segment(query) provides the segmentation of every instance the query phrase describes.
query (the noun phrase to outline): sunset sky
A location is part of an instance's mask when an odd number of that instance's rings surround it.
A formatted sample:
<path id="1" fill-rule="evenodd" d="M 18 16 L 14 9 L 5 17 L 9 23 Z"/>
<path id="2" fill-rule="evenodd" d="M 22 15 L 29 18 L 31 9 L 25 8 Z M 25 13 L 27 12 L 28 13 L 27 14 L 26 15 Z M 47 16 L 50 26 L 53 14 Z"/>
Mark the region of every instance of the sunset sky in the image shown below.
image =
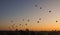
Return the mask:
<path id="1" fill-rule="evenodd" d="M 16 28 L 20 30 L 23 29 L 21 30 L 25 30 L 27 27 L 30 31 L 31 30 L 37 31 L 36 30 L 38 31 L 49 30 L 60 30 L 60 0 L 0 0 L 0 30 L 15 30 Z M 13 23 L 14 25 L 12 29 L 12 27 Z M 41 6 L 42 9 L 40 9 Z M 38 19 L 41 18 L 41 20 Z M 39 21 L 39 23 L 36 22 Z M 29 19 L 29 23 L 28 21 Z M 27 22 L 27 26 L 26 24 Z M 38 6 L 35 6 L 36 5 Z M 52 12 L 49 12 L 50 11 Z M 57 21 L 57 22 L 56 23 L 56 21 Z M 21 25 L 20 26 L 20 24 L 21 24 Z M 23 26 L 22 27 L 22 25 L 23 25 Z"/>

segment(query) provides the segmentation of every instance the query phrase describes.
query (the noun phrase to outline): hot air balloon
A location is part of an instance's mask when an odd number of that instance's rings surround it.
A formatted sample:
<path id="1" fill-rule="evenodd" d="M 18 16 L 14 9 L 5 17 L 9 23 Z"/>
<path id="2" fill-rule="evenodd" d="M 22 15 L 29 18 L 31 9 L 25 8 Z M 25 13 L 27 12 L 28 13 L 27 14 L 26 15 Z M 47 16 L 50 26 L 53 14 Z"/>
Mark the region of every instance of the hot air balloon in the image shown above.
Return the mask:
<path id="1" fill-rule="evenodd" d="M 14 28 L 15 23 L 14 25 L 13 23 L 12 28 Z"/>
<path id="2" fill-rule="evenodd" d="M 21 25 L 20 23 L 19 25 Z"/>
<path id="3" fill-rule="evenodd" d="M 11 23 L 13 23 L 13 20 L 11 20 Z"/>
<path id="4" fill-rule="evenodd" d="M 51 10 L 49 10 L 49 13 L 51 13 Z"/>
<path id="5" fill-rule="evenodd" d="M 16 24 L 11 24 L 14 25 Z"/>
<path id="6" fill-rule="evenodd" d="M 37 5 L 34 6 L 37 7 Z"/>
<path id="7" fill-rule="evenodd" d="M 18 27 L 17 24 L 16 27 Z"/>
<path id="8" fill-rule="evenodd" d="M 7 28 L 11 29 L 10 26 Z"/>
<path id="9" fill-rule="evenodd" d="M 57 19 L 56 22 L 58 22 Z"/>
<path id="10" fill-rule="evenodd" d="M 42 7 L 39 8 L 42 9 Z"/>
<path id="11" fill-rule="evenodd" d="M 14 25 L 12 25 L 12 28 L 14 28 Z"/>
<path id="12" fill-rule="evenodd" d="M 41 18 L 38 19 L 41 20 Z"/>
<path id="13" fill-rule="evenodd" d="M 22 19 L 23 21 L 25 20 L 23 19 Z"/>
<path id="14" fill-rule="evenodd" d="M 39 23 L 39 21 L 36 22 Z"/>
<path id="15" fill-rule="evenodd" d="M 27 26 L 27 22 L 25 25 Z"/>
<path id="16" fill-rule="evenodd" d="M 29 22 L 31 20 L 28 19 L 27 21 Z"/>
<path id="17" fill-rule="evenodd" d="M 23 28 L 23 25 L 22 26 Z"/>

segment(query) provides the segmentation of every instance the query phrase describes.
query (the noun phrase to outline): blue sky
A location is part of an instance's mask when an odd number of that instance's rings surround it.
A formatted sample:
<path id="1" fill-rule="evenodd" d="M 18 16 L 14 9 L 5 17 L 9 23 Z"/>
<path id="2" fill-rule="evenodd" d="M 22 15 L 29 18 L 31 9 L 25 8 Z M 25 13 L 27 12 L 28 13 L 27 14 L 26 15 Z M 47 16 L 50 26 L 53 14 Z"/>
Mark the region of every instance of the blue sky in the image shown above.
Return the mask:
<path id="1" fill-rule="evenodd" d="M 28 22 L 26 21 L 27 19 L 30 19 L 30 23 L 29 22 L 27 27 L 29 26 L 30 28 L 32 24 L 32 27 L 34 27 L 35 30 L 35 25 L 37 27 L 37 26 L 41 26 L 38 28 L 39 29 L 40 27 L 42 27 L 41 29 L 44 29 L 45 28 L 48 29 L 48 27 L 53 27 L 56 26 L 56 28 L 60 26 L 59 24 L 56 25 L 56 22 L 55 22 L 57 20 L 60 21 L 60 18 L 59 17 L 60 17 L 60 10 L 59 9 L 60 9 L 60 5 L 59 4 L 60 3 L 60 0 L 0 0 L 0 28 L 2 28 L 3 29 L 5 27 L 5 28 L 8 28 L 8 26 L 9 26 L 15 23 L 15 24 L 19 25 L 19 24 L 23 24 L 23 25 Z M 42 20 L 40 21 L 41 22 L 41 24 L 37 24 L 36 21 L 38 21 L 39 18 L 42 18 Z M 12 20 L 14 21 L 14 23 L 9 22 Z M 51 13 L 49 13 L 49 10 L 53 11 Z M 25 21 L 23 22 L 22 19 L 25 19 Z M 34 6 L 37 5 L 37 7 Z M 42 7 L 42 9 L 39 8 Z M 33 23 L 35 23 L 34 25 Z M 57 22 L 60 23 L 60 22 Z M 47 27 L 47 26 L 49 26 Z M 31 23 L 31 24 L 30 24 Z"/>

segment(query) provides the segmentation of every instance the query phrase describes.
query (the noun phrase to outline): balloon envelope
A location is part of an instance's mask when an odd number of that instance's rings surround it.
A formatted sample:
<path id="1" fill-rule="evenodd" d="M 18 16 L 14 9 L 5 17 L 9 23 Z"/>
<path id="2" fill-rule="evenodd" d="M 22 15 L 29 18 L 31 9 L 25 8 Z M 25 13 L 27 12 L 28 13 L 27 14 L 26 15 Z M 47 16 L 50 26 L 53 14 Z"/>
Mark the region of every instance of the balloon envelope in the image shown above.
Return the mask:
<path id="1" fill-rule="evenodd" d="M 56 22 L 58 22 L 57 20 Z"/>
<path id="2" fill-rule="evenodd" d="M 39 8 L 42 9 L 42 7 Z"/>
<path id="3" fill-rule="evenodd" d="M 34 6 L 37 7 L 37 5 Z"/>
<path id="4" fill-rule="evenodd" d="M 39 23 L 39 21 L 36 22 Z"/>
<path id="5" fill-rule="evenodd" d="M 51 10 L 48 12 L 51 13 Z"/>

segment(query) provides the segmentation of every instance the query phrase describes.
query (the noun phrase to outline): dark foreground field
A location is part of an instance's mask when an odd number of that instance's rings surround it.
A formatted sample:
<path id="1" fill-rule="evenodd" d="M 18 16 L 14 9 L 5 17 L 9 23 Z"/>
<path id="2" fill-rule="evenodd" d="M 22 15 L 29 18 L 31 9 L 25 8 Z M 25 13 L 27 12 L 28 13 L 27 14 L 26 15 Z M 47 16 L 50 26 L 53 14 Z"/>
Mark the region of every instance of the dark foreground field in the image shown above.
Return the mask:
<path id="1" fill-rule="evenodd" d="M 0 31 L 0 35 L 60 35 L 60 31 Z"/>

